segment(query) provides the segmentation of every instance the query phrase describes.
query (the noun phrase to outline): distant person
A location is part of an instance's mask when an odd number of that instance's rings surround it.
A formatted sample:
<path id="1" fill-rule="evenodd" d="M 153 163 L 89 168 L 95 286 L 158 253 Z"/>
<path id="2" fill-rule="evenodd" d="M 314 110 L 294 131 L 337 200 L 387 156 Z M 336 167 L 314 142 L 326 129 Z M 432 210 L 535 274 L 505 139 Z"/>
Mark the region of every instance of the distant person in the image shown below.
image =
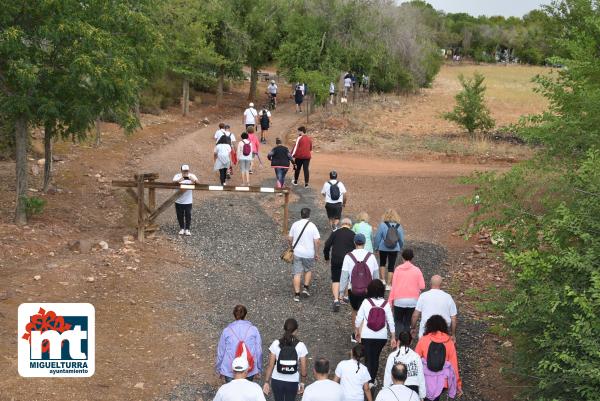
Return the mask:
<path id="1" fill-rule="evenodd" d="M 225 132 L 225 123 L 221 122 L 220 124 L 219 122 L 218 128 L 215 133 L 214 136 L 214 140 L 216 144 L 220 138 Z"/>
<path id="2" fill-rule="evenodd" d="M 246 374 L 248 380 L 252 381 L 256 375 L 260 376 L 262 369 L 262 342 L 260 334 L 257 328 L 250 322 L 246 320 L 247 310 L 244 305 L 236 305 L 233 310 L 234 322 L 230 323 L 223 331 L 220 338 L 217 349 L 216 368 L 216 372 L 228 382 L 235 378 L 235 371 L 232 371 L 232 363 L 235 358 L 244 356 L 249 364 Z"/>
<path id="3" fill-rule="evenodd" d="M 249 103 L 248 108 L 244 111 L 242 119 L 242 123 L 245 124 L 246 129 L 247 131 L 250 126 L 254 126 L 256 125 L 256 121 L 258 114 L 257 110 L 254 107 L 254 103 Z"/>
<path id="4" fill-rule="evenodd" d="M 367 296 L 367 289 L 372 280 L 379 278 L 377 261 L 374 255 L 364 249 L 365 239 L 364 234 L 356 234 L 354 237 L 355 250 L 351 251 L 344 257 L 340 282 L 339 297 L 341 297 L 348 286 L 349 301 L 352 308 L 352 313 L 351 317 L 353 330 L 351 336 L 351 341 L 356 342 L 354 327 L 357 312 Z"/>
<path id="5" fill-rule="evenodd" d="M 330 105 L 332 105 L 334 104 L 335 96 L 335 85 L 333 81 L 331 81 L 329 85 L 329 101 Z"/>
<path id="6" fill-rule="evenodd" d="M 261 161 L 259 152 L 260 144 L 259 140 L 256 136 L 254 126 L 249 126 L 247 129 L 248 138 L 252 145 L 252 158 L 251 167 L 249 173 L 253 174 L 257 161 L 262 165 L 262 161 Z"/>
<path id="7" fill-rule="evenodd" d="M 220 387 L 212 401 L 265 401 L 265 396 L 260 386 L 252 381 L 246 380 L 249 368 L 247 359 L 239 357 L 233 360 L 231 367 L 233 374 L 233 379 Z"/>
<path id="8" fill-rule="evenodd" d="M 331 171 L 329 174 L 330 179 L 324 183 L 321 193 L 325 198 L 325 207 L 326 211 L 332 231 L 335 231 L 338 227 L 339 221 L 341 218 L 342 210 L 346 205 L 348 197 L 346 188 L 342 182 L 338 180 L 338 175 L 336 171 Z"/>
<path id="9" fill-rule="evenodd" d="M 390 369 L 390 374 L 392 382 L 390 386 L 384 387 L 378 394 L 375 401 L 419 401 L 419 397 L 418 393 L 408 386 L 404 385 L 407 379 L 408 371 L 407 367 L 402 363 L 396 363 Z"/>
<path id="10" fill-rule="evenodd" d="M 213 152 L 214 164 L 214 171 L 219 171 L 220 182 L 222 186 L 226 185 L 227 174 L 228 170 L 231 165 L 231 154 L 232 148 L 229 144 L 224 134 L 219 140 L 216 145 Z"/>
<path id="11" fill-rule="evenodd" d="M 462 384 L 459 373 L 457 353 L 456 349 L 455 342 L 448 333 L 448 326 L 444 317 L 438 315 L 434 315 L 429 318 L 425 324 L 425 330 L 422 336 L 416 345 L 415 352 L 421 357 L 423 362 L 426 392 L 426 400 L 431 401 L 438 401 L 443 391 L 447 389 L 449 398 L 455 398 L 456 395 L 462 395 Z"/>
<path id="12" fill-rule="evenodd" d="M 399 214 L 394 209 L 388 209 L 384 214 L 376 232 L 374 240 L 374 249 L 379 252 L 380 262 L 380 272 L 382 279 L 387 286 L 387 290 L 391 289 L 390 285 L 398 254 L 402 248 L 404 243 L 404 232 L 400 222 Z M 387 278 L 385 268 L 387 263 Z"/>
<path id="13" fill-rule="evenodd" d="M 344 79 L 344 97 L 346 97 L 347 98 L 352 86 L 352 78 L 350 74 L 347 74 Z"/>
<path id="14" fill-rule="evenodd" d="M 270 83 L 267 88 L 267 92 L 269 95 L 275 108 L 277 105 L 277 95 L 278 87 L 274 80 L 271 80 Z"/>
<path id="15" fill-rule="evenodd" d="M 328 359 L 320 357 L 315 360 L 313 369 L 313 373 L 315 380 L 311 385 L 306 386 L 302 399 L 302 401 L 344 401 L 342 389 L 339 383 L 329 379 L 329 374 L 330 364 Z"/>
<path id="16" fill-rule="evenodd" d="M 355 248 L 354 240 L 355 234 L 350 228 L 352 223 L 348 217 L 341 220 L 341 229 L 332 232 L 325 243 L 323 252 L 325 261 L 331 260 L 331 273 L 333 300 L 333 311 L 338 312 L 341 304 L 339 294 L 340 286 L 340 282 L 344 257 Z"/>
<path id="17" fill-rule="evenodd" d="M 275 173 L 276 177 L 276 188 L 285 188 L 285 177 L 290 166 L 290 163 L 294 160 L 288 148 L 282 144 L 281 138 L 276 138 L 276 146 L 268 153 L 267 157 L 271 162 L 271 167 L 274 168 Z"/>
<path id="18" fill-rule="evenodd" d="M 391 284 L 391 288 L 388 300 L 393 307 L 395 323 L 397 329 L 397 333 L 404 331 L 410 331 L 412 316 L 418 301 L 421 291 L 425 289 L 425 283 L 422 272 L 418 267 L 412 264 L 414 253 L 412 249 L 403 249 L 402 256 L 404 262 L 395 268 Z"/>
<path id="19" fill-rule="evenodd" d="M 420 294 L 411 319 L 411 329 L 415 334 L 416 328 L 416 324 L 420 317 L 419 338 L 423 335 L 426 323 L 431 316 L 435 315 L 439 315 L 443 317 L 450 328 L 450 335 L 455 342 L 457 323 L 457 308 L 452 296 L 440 289 L 443 281 L 442 277 L 438 275 L 434 275 L 431 279 L 431 289 Z"/>
<path id="20" fill-rule="evenodd" d="M 193 194 L 192 196 L 193 190 L 186 190 L 175 202 L 175 206 L 176 214 L 180 230 L 178 234 L 190 236 L 191 234 L 191 217 Z M 174 183 L 185 184 L 195 184 L 199 182 L 195 175 L 190 173 L 189 165 L 184 164 L 180 166 L 181 172 L 175 175 L 172 180 Z"/>
<path id="21" fill-rule="evenodd" d="M 385 287 L 379 279 L 375 279 L 368 285 L 367 292 L 367 297 L 362 303 L 357 313 L 355 323 L 355 336 L 356 340 L 364 345 L 366 365 L 369 371 L 371 378 L 370 383 L 375 387 L 379 364 L 379 359 L 382 351 L 388 341 L 388 331 L 392 347 L 396 345 L 394 320 L 391 308 L 384 297 L 385 293 Z"/>
<path id="22" fill-rule="evenodd" d="M 248 138 L 248 134 L 244 131 L 241 135 L 241 140 L 238 144 L 237 149 L 237 157 L 242 179 L 242 186 L 250 186 L 250 176 L 249 174 L 251 166 L 252 158 L 252 144 Z"/>
<path id="23" fill-rule="evenodd" d="M 233 174 L 233 165 L 237 165 L 237 155 L 235 150 L 236 146 L 235 147 L 236 138 L 234 134 L 230 130 L 230 125 L 225 124 L 224 129 L 224 133 L 222 136 L 226 138 L 226 142 L 230 145 L 232 150 L 230 158 L 231 160 L 230 166 L 226 178 L 230 179 Z"/>
<path id="24" fill-rule="evenodd" d="M 352 228 L 352 229 L 356 234 L 360 233 L 364 235 L 366 239 L 365 245 L 365 249 L 370 252 L 374 253 L 373 246 L 373 229 L 369 222 L 369 215 L 365 212 L 360 212 L 356 218 L 356 222 Z"/>
<path id="25" fill-rule="evenodd" d="M 304 90 L 303 85 L 301 85 L 298 81 L 294 88 L 294 100 L 296 107 L 296 112 L 301 114 L 302 110 L 302 105 L 304 98 Z"/>
<path id="26" fill-rule="evenodd" d="M 264 379 L 263 392 L 268 396 L 272 389 L 275 401 L 294 401 L 296 398 L 296 394 L 301 394 L 304 390 L 305 381 L 307 377 L 307 359 L 308 351 L 306 345 L 298 339 L 298 323 L 294 318 L 288 318 L 284 324 L 284 333 L 282 338 L 274 341 L 269 348 L 270 352 Z"/>
<path id="27" fill-rule="evenodd" d="M 261 140 L 260 138 L 261 143 L 266 144 L 267 142 L 267 138 L 269 129 L 271 124 L 271 120 L 272 116 L 270 111 L 265 106 L 259 113 L 259 119 L 261 130 Z"/>
<path id="28" fill-rule="evenodd" d="M 392 375 L 392 368 L 401 362 L 406 368 L 407 372 L 407 376 L 404 380 L 404 385 L 408 387 L 419 395 L 418 399 L 424 399 L 426 396 L 426 387 L 422 361 L 420 356 L 410 348 L 412 341 L 412 337 L 409 332 L 403 331 L 398 334 L 398 347 L 388 356 L 384 373 L 383 388 L 397 384 Z"/>
<path id="29" fill-rule="evenodd" d="M 344 401 L 364 401 L 365 396 L 368 401 L 373 401 L 372 395 L 370 389 L 369 383 L 371 379 L 367 367 L 361 363 L 365 355 L 363 345 L 357 344 L 352 349 L 350 355 L 351 359 L 340 361 L 335 370 L 335 381 L 341 384 L 344 397 Z"/>
<path id="30" fill-rule="evenodd" d="M 301 294 L 306 297 L 310 296 L 309 290 L 312 277 L 312 272 L 318 259 L 318 253 L 320 241 L 320 234 L 315 224 L 309 220 L 311 211 L 309 208 L 302 208 L 300 213 L 301 215 L 301 220 L 296 221 L 291 227 L 288 238 L 289 245 L 293 248 L 294 256 L 292 266 L 294 297 L 294 301 L 299 302 Z M 301 281 L 304 273 L 304 283 L 301 293 Z"/>
<path id="31" fill-rule="evenodd" d="M 295 168 L 294 179 L 292 183 L 294 185 L 298 185 L 298 179 L 300 174 L 300 170 L 303 170 L 304 176 L 304 187 L 308 189 L 310 175 L 309 170 L 309 166 L 312 155 L 313 144 L 311 137 L 306 134 L 306 129 L 304 126 L 300 126 L 297 130 L 298 136 L 296 140 L 295 145 L 291 153 L 295 161 Z"/>

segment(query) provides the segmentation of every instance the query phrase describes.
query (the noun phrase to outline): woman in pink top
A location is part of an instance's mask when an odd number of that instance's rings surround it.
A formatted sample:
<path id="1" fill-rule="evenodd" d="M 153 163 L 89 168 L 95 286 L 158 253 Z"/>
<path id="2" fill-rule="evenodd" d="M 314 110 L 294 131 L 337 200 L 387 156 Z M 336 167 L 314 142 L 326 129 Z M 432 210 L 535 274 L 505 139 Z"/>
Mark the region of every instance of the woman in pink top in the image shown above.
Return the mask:
<path id="1" fill-rule="evenodd" d="M 389 296 L 388 303 L 393 306 L 393 311 L 396 328 L 396 333 L 400 333 L 403 331 L 410 331 L 411 318 L 416 306 L 420 293 L 425 288 L 425 284 L 422 272 L 419 268 L 411 263 L 414 256 L 412 249 L 404 249 L 402 253 L 402 258 L 404 259 L 404 263 L 396 267 L 393 274 L 392 285 Z"/>
<path id="2" fill-rule="evenodd" d="M 260 144 L 258 139 L 255 134 L 254 127 L 250 125 L 247 129 L 248 139 L 250 142 L 252 146 L 252 156 L 251 167 L 249 173 L 252 174 L 255 166 L 255 159 L 259 159 L 260 162 L 259 152 L 259 148 Z"/>

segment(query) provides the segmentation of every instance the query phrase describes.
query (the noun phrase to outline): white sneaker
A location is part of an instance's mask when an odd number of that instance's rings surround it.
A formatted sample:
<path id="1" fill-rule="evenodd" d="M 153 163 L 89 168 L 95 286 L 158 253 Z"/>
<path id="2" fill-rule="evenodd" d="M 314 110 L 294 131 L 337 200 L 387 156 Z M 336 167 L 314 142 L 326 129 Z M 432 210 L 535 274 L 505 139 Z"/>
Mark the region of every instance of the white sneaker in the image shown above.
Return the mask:
<path id="1" fill-rule="evenodd" d="M 182 229 L 178 232 L 178 235 L 184 235 L 185 231 L 186 230 Z"/>
<path id="2" fill-rule="evenodd" d="M 187 236 L 191 236 L 191 234 L 190 230 L 185 230 L 185 235 Z"/>
<path id="3" fill-rule="evenodd" d="M 385 287 L 386 291 L 390 291 L 391 289 L 391 287 L 388 283 Z"/>

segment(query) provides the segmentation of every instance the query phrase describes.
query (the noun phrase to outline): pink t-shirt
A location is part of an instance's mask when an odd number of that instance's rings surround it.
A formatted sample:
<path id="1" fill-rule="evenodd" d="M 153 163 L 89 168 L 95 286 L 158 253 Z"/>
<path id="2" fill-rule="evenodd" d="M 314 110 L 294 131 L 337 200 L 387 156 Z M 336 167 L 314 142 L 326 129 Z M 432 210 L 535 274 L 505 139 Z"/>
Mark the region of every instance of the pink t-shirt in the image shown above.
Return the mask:
<path id="1" fill-rule="evenodd" d="M 249 133 L 248 135 L 248 139 L 251 143 L 252 147 L 252 152 L 255 153 L 259 153 L 259 149 L 260 143 L 258 139 L 254 133 Z"/>
<path id="2" fill-rule="evenodd" d="M 421 290 L 425 289 L 425 283 L 421 270 L 410 262 L 407 261 L 396 267 L 393 275 L 392 284 L 392 289 L 391 289 L 388 302 L 392 305 L 394 300 L 408 298 L 418 300 Z"/>

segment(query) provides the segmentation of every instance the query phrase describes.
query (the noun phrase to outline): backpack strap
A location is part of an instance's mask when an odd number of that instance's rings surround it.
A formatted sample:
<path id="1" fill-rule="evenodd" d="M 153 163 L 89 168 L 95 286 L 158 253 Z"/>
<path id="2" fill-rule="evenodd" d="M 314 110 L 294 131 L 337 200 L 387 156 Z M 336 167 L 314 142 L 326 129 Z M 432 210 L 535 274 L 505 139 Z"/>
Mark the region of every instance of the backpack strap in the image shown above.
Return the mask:
<path id="1" fill-rule="evenodd" d="M 372 305 L 370 306 L 375 307 L 375 305 L 371 298 L 367 298 L 367 301 Z"/>
<path id="2" fill-rule="evenodd" d="M 366 263 L 372 254 L 371 252 L 367 252 L 367 254 L 363 261 L 363 263 Z"/>
<path id="3" fill-rule="evenodd" d="M 301 231 L 296 241 L 295 242 L 292 247 L 292 250 L 295 249 L 295 248 L 303 234 L 306 228 L 310 222 L 311 221 L 307 221 L 307 222 Z"/>
<path id="4" fill-rule="evenodd" d="M 359 262 L 358 261 L 352 252 L 349 252 L 348 254 L 355 264 Z"/>

